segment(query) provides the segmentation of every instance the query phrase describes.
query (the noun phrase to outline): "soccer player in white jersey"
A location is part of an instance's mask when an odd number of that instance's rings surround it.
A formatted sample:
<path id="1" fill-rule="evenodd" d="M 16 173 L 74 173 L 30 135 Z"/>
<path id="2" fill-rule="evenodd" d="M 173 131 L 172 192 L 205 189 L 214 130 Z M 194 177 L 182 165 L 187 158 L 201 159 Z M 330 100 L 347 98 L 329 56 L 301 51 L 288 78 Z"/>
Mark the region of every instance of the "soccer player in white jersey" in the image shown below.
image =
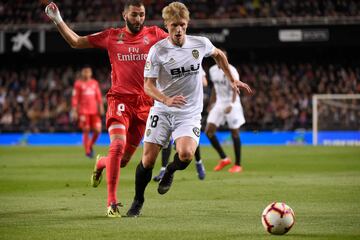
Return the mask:
<path id="1" fill-rule="evenodd" d="M 227 59 L 224 53 L 218 49 L 205 37 L 193 36 L 186 35 L 189 18 L 189 11 L 183 3 L 173 2 L 162 10 L 162 15 L 169 37 L 160 41 L 151 47 L 146 62 L 144 72 L 144 87 L 145 93 L 154 99 L 155 103 L 150 111 L 145 132 L 143 153 L 142 158 L 136 170 L 135 179 L 135 195 L 133 203 L 127 213 L 129 217 L 138 217 L 143 206 L 145 189 L 151 178 L 153 166 L 162 147 L 167 146 L 170 136 L 176 141 L 176 152 L 173 162 L 169 163 L 162 179 L 159 183 L 158 192 L 163 195 L 169 190 L 172 183 L 174 172 L 178 170 L 184 170 L 189 164 L 193 157 L 199 141 L 201 122 L 201 113 L 203 105 L 203 94 L 200 69 L 203 58 L 212 56 L 231 82 L 234 89 L 244 88 L 247 92 L 252 93 L 251 88 L 231 75 Z"/>
<path id="2" fill-rule="evenodd" d="M 170 141 L 167 147 L 162 149 L 161 160 L 161 168 L 159 174 L 154 177 L 153 178 L 154 181 L 159 182 L 162 178 L 164 176 L 166 167 L 168 164 L 171 153 L 171 150 L 172 142 Z M 205 170 L 205 168 L 201 158 L 200 149 L 200 145 L 196 148 L 195 155 L 195 164 L 197 172 L 198 177 L 200 180 L 204 180 L 206 175 Z M 208 83 L 205 72 L 202 67 L 200 71 L 201 72 L 203 87 L 207 87 Z"/>
<path id="3" fill-rule="evenodd" d="M 222 69 L 218 65 L 214 65 L 209 70 L 209 75 L 213 85 L 209 105 L 211 109 L 208 116 L 205 132 L 210 141 L 211 144 L 218 153 L 221 159 L 218 164 L 214 169 L 215 171 L 219 171 L 231 163 L 231 159 L 226 155 L 219 142 L 215 133 L 217 128 L 226 121 L 231 133 L 235 155 L 235 163 L 228 171 L 232 173 L 238 173 L 242 171 L 241 160 L 241 142 L 239 134 L 239 129 L 245 122 L 243 111 L 239 95 L 236 90 L 233 89 Z M 235 79 L 239 79 L 239 74 L 234 66 L 228 64 L 232 75 Z"/>

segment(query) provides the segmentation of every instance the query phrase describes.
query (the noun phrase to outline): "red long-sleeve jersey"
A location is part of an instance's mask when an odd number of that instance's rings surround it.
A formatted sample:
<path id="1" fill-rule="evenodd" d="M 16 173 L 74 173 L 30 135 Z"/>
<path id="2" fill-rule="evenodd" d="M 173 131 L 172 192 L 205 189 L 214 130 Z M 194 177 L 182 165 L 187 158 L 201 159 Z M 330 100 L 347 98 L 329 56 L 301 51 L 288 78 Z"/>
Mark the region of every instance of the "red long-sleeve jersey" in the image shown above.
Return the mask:
<path id="1" fill-rule="evenodd" d="M 126 94 L 139 95 L 145 95 L 143 87 L 144 83 L 144 79 L 143 75 L 146 58 L 150 48 L 153 45 L 160 40 L 167 37 L 169 35 L 158 27 L 154 26 L 149 27 L 145 26 L 138 34 L 132 34 L 128 33 L 125 28 L 118 28 L 114 29 L 112 28 L 87 36 L 90 43 L 98 48 L 106 49 L 107 50 L 112 68 L 111 76 L 112 82 L 111 87 L 108 93 L 109 96 Z"/>
<path id="2" fill-rule="evenodd" d="M 74 85 L 72 97 L 72 107 L 76 109 L 77 109 L 78 114 L 99 114 L 99 105 L 103 104 L 102 101 L 102 97 L 100 89 L 98 82 L 94 79 L 91 79 L 86 81 L 82 80 L 76 80 Z"/>

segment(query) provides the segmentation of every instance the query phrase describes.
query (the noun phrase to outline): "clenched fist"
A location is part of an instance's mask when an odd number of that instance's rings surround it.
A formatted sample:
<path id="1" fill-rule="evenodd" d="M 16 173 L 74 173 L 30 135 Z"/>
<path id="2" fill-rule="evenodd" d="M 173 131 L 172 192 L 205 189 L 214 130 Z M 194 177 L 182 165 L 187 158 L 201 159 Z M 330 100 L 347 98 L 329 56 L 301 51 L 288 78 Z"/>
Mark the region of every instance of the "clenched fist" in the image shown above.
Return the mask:
<path id="1" fill-rule="evenodd" d="M 56 24 L 63 22 L 63 20 L 60 14 L 60 12 L 56 4 L 52 2 L 46 6 L 45 11 L 45 12 L 50 19 Z"/>

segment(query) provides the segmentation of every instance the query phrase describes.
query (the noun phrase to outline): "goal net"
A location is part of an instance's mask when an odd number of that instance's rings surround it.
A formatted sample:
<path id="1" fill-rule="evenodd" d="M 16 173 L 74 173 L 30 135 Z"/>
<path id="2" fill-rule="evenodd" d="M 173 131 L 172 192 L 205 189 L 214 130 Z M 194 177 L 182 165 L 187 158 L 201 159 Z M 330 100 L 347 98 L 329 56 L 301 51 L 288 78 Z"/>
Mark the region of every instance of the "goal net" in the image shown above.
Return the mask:
<path id="1" fill-rule="evenodd" d="M 312 96 L 313 106 L 313 126 L 312 130 L 313 138 L 313 145 L 355 145 L 360 146 L 360 94 L 317 94 Z"/>

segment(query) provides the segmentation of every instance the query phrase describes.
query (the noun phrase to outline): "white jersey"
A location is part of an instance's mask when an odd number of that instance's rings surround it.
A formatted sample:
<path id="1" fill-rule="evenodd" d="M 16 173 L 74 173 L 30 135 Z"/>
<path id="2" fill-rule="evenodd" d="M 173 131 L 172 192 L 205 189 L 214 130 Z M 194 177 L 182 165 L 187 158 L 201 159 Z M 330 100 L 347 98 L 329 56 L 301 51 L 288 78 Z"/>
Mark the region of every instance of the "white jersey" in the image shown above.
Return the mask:
<path id="1" fill-rule="evenodd" d="M 172 44 L 169 38 L 163 39 L 152 46 L 149 52 L 145 66 L 144 73 L 144 77 L 157 78 L 156 87 L 164 94 L 169 97 L 180 95 L 184 96 L 187 102 L 187 103 L 179 108 L 167 106 L 161 102 L 155 101 L 154 108 L 160 110 L 173 114 L 179 114 L 183 115 L 194 114 L 201 114 L 203 107 L 203 94 L 202 79 L 203 75 L 201 65 L 203 58 L 212 55 L 215 47 L 213 45 L 207 38 L 198 36 L 192 36 L 186 35 L 184 44 L 180 47 Z"/>
<path id="2" fill-rule="evenodd" d="M 209 70 L 209 74 L 210 78 L 213 83 L 216 94 L 216 101 L 213 107 L 210 111 L 207 120 L 208 123 L 211 123 L 218 127 L 226 121 L 230 129 L 237 129 L 241 127 L 245 122 L 245 118 L 243 113 L 243 109 L 241 104 L 239 95 L 236 93 L 236 98 L 234 103 L 232 102 L 233 96 L 233 90 L 231 86 L 230 82 L 226 77 L 223 71 L 216 65 L 213 65 Z M 239 75 L 235 67 L 229 64 L 230 71 L 235 79 L 239 80 Z M 224 111 L 226 107 L 230 106 L 231 103 L 232 108 L 229 113 L 225 113 Z"/>
<path id="3" fill-rule="evenodd" d="M 216 102 L 219 103 L 219 102 L 225 105 L 230 103 L 232 102 L 233 94 L 233 90 L 230 82 L 225 75 L 221 68 L 218 67 L 218 65 L 214 65 L 209 69 L 209 73 L 210 79 L 213 83 L 215 89 L 216 95 Z M 233 66 L 229 64 L 229 68 L 232 75 L 235 79 L 240 80 L 239 78 L 239 74 L 234 66 Z M 235 102 L 239 102 L 240 100 L 239 96 L 237 93 Z"/>

